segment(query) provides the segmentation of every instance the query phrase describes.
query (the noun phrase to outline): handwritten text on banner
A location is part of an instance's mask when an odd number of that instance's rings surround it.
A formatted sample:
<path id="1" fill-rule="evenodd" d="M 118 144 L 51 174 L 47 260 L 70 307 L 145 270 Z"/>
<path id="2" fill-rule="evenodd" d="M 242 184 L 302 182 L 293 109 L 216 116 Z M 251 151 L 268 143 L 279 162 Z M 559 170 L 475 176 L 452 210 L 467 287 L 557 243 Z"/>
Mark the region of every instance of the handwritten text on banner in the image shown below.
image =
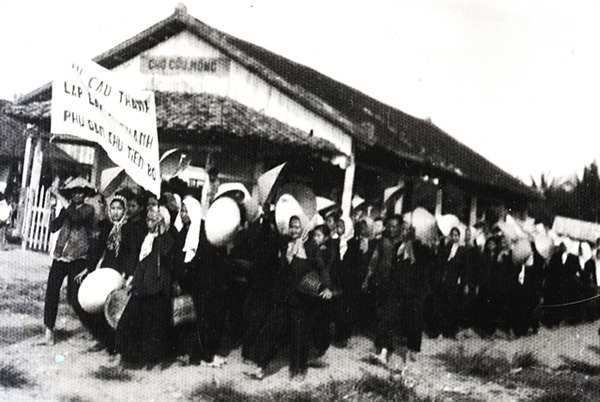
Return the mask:
<path id="1" fill-rule="evenodd" d="M 70 134 L 97 143 L 102 146 L 114 163 L 122 167 L 138 184 L 155 194 L 159 195 L 161 178 L 159 168 L 159 147 L 157 134 L 154 92 L 129 88 L 115 77 L 114 73 L 90 61 L 73 64 L 63 70 L 61 76 L 53 82 L 52 99 L 51 132 L 57 134 Z"/>

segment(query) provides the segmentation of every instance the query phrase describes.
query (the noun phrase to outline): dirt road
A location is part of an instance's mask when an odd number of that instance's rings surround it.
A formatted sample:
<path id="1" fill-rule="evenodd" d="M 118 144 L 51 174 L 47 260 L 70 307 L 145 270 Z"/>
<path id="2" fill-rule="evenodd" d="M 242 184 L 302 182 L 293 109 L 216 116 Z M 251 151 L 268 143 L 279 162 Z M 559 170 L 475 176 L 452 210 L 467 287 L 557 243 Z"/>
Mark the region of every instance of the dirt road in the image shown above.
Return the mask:
<path id="1" fill-rule="evenodd" d="M 356 382 L 367 374 L 404 383 L 420 397 L 432 400 L 493 401 L 533 400 L 548 392 L 544 379 L 556 378 L 559 391 L 563 376 L 569 375 L 569 385 L 581 389 L 585 397 L 600 396 L 600 360 L 598 330 L 599 322 L 548 330 L 542 327 L 537 335 L 512 340 L 502 336 L 482 339 L 470 330 L 461 332 L 456 340 L 440 339 L 424 339 L 423 350 L 417 362 L 405 366 L 400 358 L 394 355 L 388 368 L 373 366 L 364 359 L 373 351 L 371 340 L 360 336 L 353 337 L 347 348 L 330 348 L 324 359 L 324 367 L 310 369 L 305 383 L 290 382 L 283 360 L 263 382 L 250 381 L 243 373 L 251 368 L 242 362 L 239 348 L 230 351 L 227 365 L 218 369 L 201 366 L 186 366 L 177 361 L 164 369 L 120 371 L 117 358 L 104 351 L 94 351 L 95 342 L 78 321 L 62 296 L 57 325 L 58 341 L 54 346 L 41 345 L 43 301 L 47 276 L 51 258 L 43 254 L 14 249 L 0 253 L 0 380 L 0 401 L 171 401 L 200 400 L 191 394 L 203 384 L 225 384 L 251 396 L 273 391 L 307 390 L 336 381 Z M 480 362 L 511 362 L 509 366 L 482 373 L 475 359 L 484 355 Z M 449 366 L 450 354 L 456 359 L 466 358 L 465 364 L 475 363 L 470 370 L 454 370 Z M 564 366 L 567 361 L 581 362 L 589 371 L 570 371 Z M 529 363 L 515 364 L 515 357 L 529 356 Z M 348 396 L 347 400 L 363 400 L 361 396 Z M 528 377 L 533 373 L 537 379 L 533 381 Z"/>

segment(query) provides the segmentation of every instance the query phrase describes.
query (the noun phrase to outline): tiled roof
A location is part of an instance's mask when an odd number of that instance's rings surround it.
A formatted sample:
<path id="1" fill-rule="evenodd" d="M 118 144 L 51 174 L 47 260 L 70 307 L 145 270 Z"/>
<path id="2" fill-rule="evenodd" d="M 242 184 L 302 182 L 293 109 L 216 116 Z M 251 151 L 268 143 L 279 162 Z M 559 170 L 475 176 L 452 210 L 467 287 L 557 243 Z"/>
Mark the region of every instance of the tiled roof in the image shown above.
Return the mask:
<path id="1" fill-rule="evenodd" d="M 332 143 L 295 128 L 251 109 L 240 103 L 225 97 L 205 93 L 199 94 L 191 94 L 164 92 L 155 91 L 155 96 L 157 111 L 157 127 L 164 130 L 205 131 L 218 130 L 229 133 L 241 138 L 247 137 L 261 139 L 274 144 L 285 145 L 311 151 L 319 151 L 326 154 L 341 154 Z M 19 105 L 5 108 L 4 112 L 14 117 L 33 122 L 46 122 L 50 119 L 51 107 L 51 101 L 43 101 Z"/>
<path id="2" fill-rule="evenodd" d="M 19 119 L 0 112 L 0 157 L 23 158 L 25 150 L 27 138 L 27 124 Z M 64 162 L 75 163 L 77 162 L 53 143 L 49 143 L 46 148 L 46 155 L 52 157 L 54 161 L 59 161 Z M 0 100 L 0 108 L 10 109 L 11 102 Z M 41 132 L 42 137 L 51 137 L 47 132 Z"/>
<path id="3" fill-rule="evenodd" d="M 398 157 L 421 165 L 432 170 L 445 172 L 461 181 L 473 182 L 496 189 L 530 198 L 535 197 L 535 193 L 520 181 L 502 170 L 428 121 L 416 118 L 390 106 L 386 105 L 359 91 L 332 79 L 312 69 L 287 59 L 265 49 L 219 31 L 188 15 L 184 8 L 178 7 L 174 14 L 137 35 L 94 59 L 99 64 L 110 69 L 134 57 L 182 31 L 187 30 L 213 46 L 304 106 L 340 127 L 355 138 L 359 146 L 381 148 L 391 152 Z M 22 97 L 21 103 L 48 100 L 51 95 L 51 83 Z"/>
<path id="4" fill-rule="evenodd" d="M 22 157 L 24 152 L 27 137 L 23 133 L 26 128 L 26 124 L 8 116 L 0 114 L 0 157 L 8 157 L 15 158 Z"/>
<path id="5" fill-rule="evenodd" d="M 229 133 L 242 138 L 247 137 L 265 140 L 271 143 L 296 147 L 333 154 L 339 154 L 334 145 L 330 142 L 293 127 L 253 110 L 238 102 L 225 97 L 209 94 L 190 94 L 155 92 L 157 111 L 157 126 L 162 129 L 191 130 L 204 132 L 216 129 Z"/>

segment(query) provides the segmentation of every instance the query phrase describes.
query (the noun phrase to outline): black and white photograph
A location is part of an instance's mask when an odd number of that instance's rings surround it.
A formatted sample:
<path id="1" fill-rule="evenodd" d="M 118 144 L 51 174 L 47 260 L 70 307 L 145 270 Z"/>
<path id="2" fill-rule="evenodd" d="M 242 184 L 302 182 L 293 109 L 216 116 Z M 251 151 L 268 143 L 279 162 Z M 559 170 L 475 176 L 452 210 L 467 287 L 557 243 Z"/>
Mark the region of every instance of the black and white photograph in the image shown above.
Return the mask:
<path id="1" fill-rule="evenodd" d="M 200 402 L 477 401 L 588 402 L 600 400 L 600 0 L 550 1 L 276 0 L 2 0 L 0 8 L 0 401 L 96 402 L 147 401 Z"/>

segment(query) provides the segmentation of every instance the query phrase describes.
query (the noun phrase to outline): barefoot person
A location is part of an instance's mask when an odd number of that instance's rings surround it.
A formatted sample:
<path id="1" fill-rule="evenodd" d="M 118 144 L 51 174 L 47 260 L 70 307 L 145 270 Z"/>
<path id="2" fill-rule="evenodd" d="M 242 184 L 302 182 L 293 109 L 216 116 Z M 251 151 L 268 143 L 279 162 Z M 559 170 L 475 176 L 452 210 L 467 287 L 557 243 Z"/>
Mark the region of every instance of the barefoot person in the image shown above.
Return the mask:
<path id="1" fill-rule="evenodd" d="M 86 268 L 89 258 L 94 215 L 94 208 L 84 203 L 86 197 L 94 194 L 95 190 L 87 180 L 80 177 L 73 180 L 60 190 L 60 195 L 70 200 L 69 206 L 63 209 L 57 218 L 52 221 L 49 229 L 53 233 L 60 230 L 54 253 L 54 259 L 49 273 L 46 292 L 44 310 L 45 339 L 48 344 L 54 344 L 54 330 L 60 297 L 60 290 L 65 278 L 68 277 L 67 297 L 77 314 L 81 311 L 77 299 L 77 295 L 75 291 L 75 277 Z M 55 191 L 54 187 L 50 188 Z"/>
<path id="2" fill-rule="evenodd" d="M 403 240 L 402 231 L 402 216 L 393 216 L 386 219 L 384 223 L 384 235 L 376 246 L 368 267 L 368 271 L 362 286 L 365 291 L 373 281 L 376 300 L 376 313 L 378 324 L 375 346 L 377 352 L 376 359 L 383 364 L 387 364 L 389 351 L 391 351 L 395 324 L 400 313 L 392 286 L 391 276 L 397 252 Z"/>
<path id="3" fill-rule="evenodd" d="M 311 331 L 310 320 L 310 297 L 301 293 L 300 284 L 303 278 L 314 268 L 307 256 L 302 237 L 303 230 L 301 221 L 298 216 L 292 216 L 289 221 L 289 237 L 281 251 L 281 263 L 274 281 L 274 291 L 273 298 L 275 303 L 255 344 L 255 360 L 258 367 L 255 372 L 249 375 L 254 379 L 263 379 L 268 365 L 274 358 L 278 351 L 285 341 L 289 341 L 289 367 L 290 377 L 301 381 L 307 373 Z M 331 292 L 327 289 L 322 289 L 318 296 L 324 299 L 331 299 Z"/>

